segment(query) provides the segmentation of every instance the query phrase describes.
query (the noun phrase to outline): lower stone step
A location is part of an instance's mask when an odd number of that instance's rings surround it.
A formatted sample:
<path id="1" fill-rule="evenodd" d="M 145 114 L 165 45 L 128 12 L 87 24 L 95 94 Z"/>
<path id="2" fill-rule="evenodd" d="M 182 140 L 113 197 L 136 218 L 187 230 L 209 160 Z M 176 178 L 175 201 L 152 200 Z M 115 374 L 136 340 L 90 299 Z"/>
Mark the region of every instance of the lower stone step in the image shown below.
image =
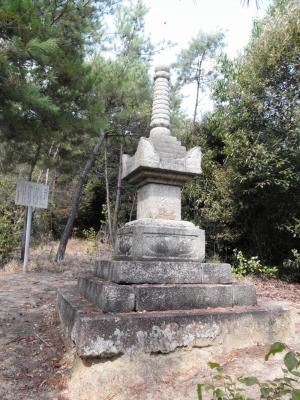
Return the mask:
<path id="1" fill-rule="evenodd" d="M 58 295 L 58 311 L 64 329 L 68 336 L 75 342 L 78 355 L 83 358 L 90 357 L 107 358 L 124 354 L 170 352 L 180 347 L 193 347 L 216 346 L 223 344 L 230 343 L 232 347 L 239 347 L 248 346 L 257 342 L 271 342 L 279 340 L 284 341 L 293 328 L 291 322 L 290 311 L 280 306 L 273 304 L 261 304 L 257 306 L 248 306 L 223 309 L 167 311 L 153 312 L 140 312 L 109 314 L 103 314 L 100 310 L 96 310 L 78 295 L 78 288 L 59 290 Z"/>
<path id="2" fill-rule="evenodd" d="M 152 311 L 159 310 L 177 310 L 198 308 L 219 307 L 230 307 L 244 305 L 256 305 L 256 291 L 254 285 L 244 284 L 158 284 L 130 285 L 123 285 L 101 280 L 100 278 L 87 276 L 81 276 L 78 280 L 80 294 L 92 303 L 106 312 Z"/>

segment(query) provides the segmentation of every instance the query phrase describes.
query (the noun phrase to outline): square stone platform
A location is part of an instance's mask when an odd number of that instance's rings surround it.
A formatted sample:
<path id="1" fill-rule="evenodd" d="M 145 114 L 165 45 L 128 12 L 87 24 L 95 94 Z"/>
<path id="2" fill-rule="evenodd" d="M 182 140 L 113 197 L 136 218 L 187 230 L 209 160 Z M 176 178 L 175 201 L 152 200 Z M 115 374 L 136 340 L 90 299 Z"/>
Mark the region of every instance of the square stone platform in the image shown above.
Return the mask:
<path id="1" fill-rule="evenodd" d="M 290 311 L 281 306 L 270 304 L 257 304 L 255 287 L 249 284 L 233 282 L 229 264 L 214 264 L 196 262 L 128 261 L 109 261 L 97 260 L 95 264 L 94 272 L 84 274 L 79 277 L 77 286 L 58 292 L 58 311 L 65 332 L 75 344 L 79 356 L 85 358 L 93 357 L 108 358 L 123 354 L 167 353 L 183 347 L 187 348 L 220 345 L 239 338 L 236 346 L 246 346 L 249 340 L 249 332 L 261 342 L 269 342 L 283 339 L 291 327 L 290 322 Z M 230 347 L 235 348 L 235 342 L 231 342 Z"/>
<path id="2" fill-rule="evenodd" d="M 276 340 L 284 340 L 292 329 L 290 322 L 290 311 L 281 306 L 268 303 L 260 304 L 253 306 L 241 306 L 237 307 L 150 312 L 104 313 L 81 296 L 76 288 L 61 290 L 58 295 L 58 308 L 60 317 L 67 335 L 75 343 L 78 355 L 83 358 L 109 358 L 125 354 L 132 356 L 140 354 L 170 353 L 179 348 L 185 348 L 227 345 L 231 348 L 248 346 L 249 343 L 262 342 L 270 343 Z"/>

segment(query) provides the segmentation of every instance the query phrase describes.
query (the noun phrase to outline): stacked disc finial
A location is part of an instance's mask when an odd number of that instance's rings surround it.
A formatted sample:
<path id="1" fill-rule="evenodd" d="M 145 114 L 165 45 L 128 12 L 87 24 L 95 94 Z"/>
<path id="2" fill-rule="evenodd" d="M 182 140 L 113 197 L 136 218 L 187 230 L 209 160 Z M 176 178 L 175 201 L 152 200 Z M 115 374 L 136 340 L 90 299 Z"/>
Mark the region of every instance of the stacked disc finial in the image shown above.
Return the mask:
<path id="1" fill-rule="evenodd" d="M 150 127 L 155 131 L 155 128 L 164 128 L 165 133 L 169 133 L 170 127 L 170 99 L 169 101 L 170 93 L 170 86 L 169 88 L 170 74 L 169 67 L 165 66 L 159 66 L 155 68 L 154 89 L 152 115 Z"/>

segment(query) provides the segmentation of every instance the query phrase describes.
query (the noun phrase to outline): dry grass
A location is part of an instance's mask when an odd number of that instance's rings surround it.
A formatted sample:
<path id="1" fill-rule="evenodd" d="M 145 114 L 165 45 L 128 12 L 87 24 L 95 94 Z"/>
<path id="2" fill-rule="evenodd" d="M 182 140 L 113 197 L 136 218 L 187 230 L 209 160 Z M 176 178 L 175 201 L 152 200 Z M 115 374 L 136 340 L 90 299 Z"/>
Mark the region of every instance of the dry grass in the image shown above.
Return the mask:
<path id="1" fill-rule="evenodd" d="M 95 258 L 110 259 L 112 253 L 110 244 L 82 239 L 73 238 L 69 240 L 64 260 L 60 262 L 55 262 L 55 257 L 59 242 L 55 241 L 50 241 L 46 243 L 42 243 L 37 246 L 32 246 L 30 249 L 29 266 L 29 271 L 40 272 L 38 271 L 60 272 L 71 271 L 75 273 L 80 271 L 81 267 L 88 268 L 92 268 Z M 17 259 L 13 259 L 5 265 L 3 269 L 0 269 L 0 273 L 4 273 L 21 272 L 23 268 L 23 264 Z"/>

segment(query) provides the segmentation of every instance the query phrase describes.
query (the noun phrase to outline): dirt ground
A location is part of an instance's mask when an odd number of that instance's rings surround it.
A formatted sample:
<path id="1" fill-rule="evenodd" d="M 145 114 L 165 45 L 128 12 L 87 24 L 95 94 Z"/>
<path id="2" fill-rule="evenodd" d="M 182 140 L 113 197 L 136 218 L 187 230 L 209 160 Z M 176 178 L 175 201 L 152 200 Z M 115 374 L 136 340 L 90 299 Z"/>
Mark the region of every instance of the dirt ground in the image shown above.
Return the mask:
<path id="1" fill-rule="evenodd" d="M 7 265 L 5 269 L 0 272 L 0 400 L 6 400 L 68 400 L 67 396 L 60 393 L 67 393 L 67 384 L 75 354 L 70 349 L 66 350 L 56 310 L 56 289 L 75 283 L 76 275 L 82 270 L 91 269 L 93 253 L 90 245 L 82 241 L 72 241 L 69 247 L 69 252 L 64 262 L 59 265 L 50 260 L 55 244 L 31 252 L 31 260 L 30 271 L 27 275 L 22 273 L 21 265 L 14 263 Z M 275 280 L 253 278 L 252 282 L 256 285 L 259 300 L 270 300 L 278 302 L 284 302 L 295 309 L 296 332 L 300 332 L 300 285 L 287 283 Z M 259 345 L 243 350 L 235 350 L 221 357 L 217 361 L 223 365 L 228 373 L 240 375 L 260 371 L 259 365 L 267 350 L 267 346 Z M 100 256 L 107 257 L 109 253 L 109 249 L 103 246 Z M 292 344 L 299 350 L 300 342 L 296 338 Z"/>

